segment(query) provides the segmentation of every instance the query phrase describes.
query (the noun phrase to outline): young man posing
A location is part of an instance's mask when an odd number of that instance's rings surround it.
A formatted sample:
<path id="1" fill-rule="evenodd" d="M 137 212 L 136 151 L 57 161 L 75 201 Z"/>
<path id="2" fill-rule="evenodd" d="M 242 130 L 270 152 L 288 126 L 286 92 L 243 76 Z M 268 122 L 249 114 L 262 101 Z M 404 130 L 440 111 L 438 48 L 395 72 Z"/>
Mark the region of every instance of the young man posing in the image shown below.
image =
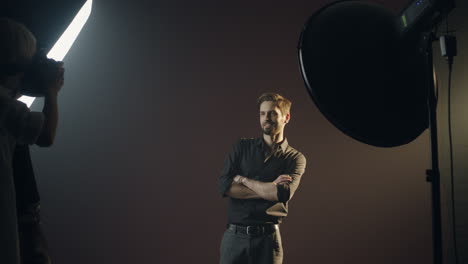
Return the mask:
<path id="1" fill-rule="evenodd" d="M 290 112 L 291 102 L 277 93 L 265 93 L 259 97 L 258 102 L 260 122 L 263 134 L 261 138 L 251 139 L 242 139 L 235 143 L 227 158 L 221 175 L 218 181 L 218 189 L 221 195 L 229 197 L 228 218 L 228 226 L 221 243 L 220 264 L 248 263 L 263 264 L 282 264 L 283 256 L 279 225 L 288 212 L 288 202 L 298 187 L 301 177 L 305 171 L 306 161 L 304 155 L 290 146 L 284 136 L 284 128 L 290 120 Z"/>

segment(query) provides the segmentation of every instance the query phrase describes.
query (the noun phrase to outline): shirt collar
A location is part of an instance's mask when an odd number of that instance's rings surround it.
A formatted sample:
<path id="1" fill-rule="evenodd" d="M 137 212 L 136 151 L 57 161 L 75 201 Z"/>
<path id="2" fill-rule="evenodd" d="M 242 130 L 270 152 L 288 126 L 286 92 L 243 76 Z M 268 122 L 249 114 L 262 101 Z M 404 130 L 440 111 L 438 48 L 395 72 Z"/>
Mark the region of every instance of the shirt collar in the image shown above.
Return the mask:
<path id="1" fill-rule="evenodd" d="M 288 143 L 287 139 L 285 137 L 284 139 L 279 146 L 280 146 L 280 150 L 283 152 L 286 151 L 287 147 L 289 146 Z M 263 148 L 265 145 L 265 141 L 264 143 L 263 137 L 260 137 L 256 139 L 256 145 L 259 147 Z"/>

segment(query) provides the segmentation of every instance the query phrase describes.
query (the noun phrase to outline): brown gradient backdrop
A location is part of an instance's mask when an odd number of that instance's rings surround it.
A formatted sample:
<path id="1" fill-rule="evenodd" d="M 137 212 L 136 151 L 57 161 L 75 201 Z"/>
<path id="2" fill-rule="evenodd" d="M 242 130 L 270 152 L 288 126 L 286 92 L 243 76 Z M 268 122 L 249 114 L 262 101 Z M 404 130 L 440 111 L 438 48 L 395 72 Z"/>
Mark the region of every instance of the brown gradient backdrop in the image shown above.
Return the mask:
<path id="1" fill-rule="evenodd" d="M 317 9 L 330 1 L 295 0 L 283 1 L 188 1 L 123 1 L 95 0 L 93 13 L 66 59 L 66 85 L 60 95 L 61 115 L 57 141 L 53 149 L 34 149 L 34 157 L 39 186 L 42 194 L 44 223 L 55 263 L 217 263 L 219 245 L 226 221 L 226 201 L 216 193 L 216 183 L 224 158 L 232 143 L 239 137 L 254 137 L 260 135 L 255 99 L 263 91 L 278 91 L 293 100 L 292 121 L 285 130 L 290 143 L 308 157 L 308 166 L 301 185 L 290 205 L 290 214 L 282 226 L 285 249 L 285 263 L 359 264 L 430 263 L 432 258 L 430 187 L 425 181 L 425 171 L 429 166 L 429 144 L 427 132 L 409 145 L 390 149 L 372 147 L 353 140 L 334 128 L 321 114 L 309 98 L 298 69 L 296 49 L 299 34 L 306 19 Z M 383 5 L 399 11 L 408 1 L 382 1 Z"/>

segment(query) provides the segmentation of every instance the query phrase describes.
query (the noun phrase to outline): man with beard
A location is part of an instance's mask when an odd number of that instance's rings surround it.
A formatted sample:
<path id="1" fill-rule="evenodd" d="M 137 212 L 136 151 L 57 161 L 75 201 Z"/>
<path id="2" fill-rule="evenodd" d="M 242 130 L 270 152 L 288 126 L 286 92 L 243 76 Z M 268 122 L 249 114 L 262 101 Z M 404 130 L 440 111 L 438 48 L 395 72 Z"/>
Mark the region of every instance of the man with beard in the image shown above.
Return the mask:
<path id="1" fill-rule="evenodd" d="M 290 112 L 291 102 L 277 93 L 264 93 L 258 99 L 259 114 L 263 136 L 255 139 L 241 139 L 235 143 L 225 162 L 223 170 L 218 182 L 218 189 L 221 195 L 229 197 L 228 218 L 228 224 L 221 243 L 220 254 L 220 264 L 248 263 L 263 264 L 280 264 L 283 260 L 283 252 L 280 234 L 279 225 L 288 212 L 288 202 L 298 187 L 301 177 L 305 170 L 306 160 L 303 154 L 290 146 L 284 135 L 284 128 L 290 120 Z"/>

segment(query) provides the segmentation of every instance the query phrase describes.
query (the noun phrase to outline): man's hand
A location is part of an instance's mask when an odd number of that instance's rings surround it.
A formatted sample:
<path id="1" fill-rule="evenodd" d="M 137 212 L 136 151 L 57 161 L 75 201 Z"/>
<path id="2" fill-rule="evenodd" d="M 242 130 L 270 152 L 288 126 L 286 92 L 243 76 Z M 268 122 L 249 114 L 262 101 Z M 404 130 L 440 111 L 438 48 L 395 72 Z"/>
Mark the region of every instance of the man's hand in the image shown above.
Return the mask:
<path id="1" fill-rule="evenodd" d="M 55 62 L 55 64 L 48 66 L 50 67 L 45 67 L 44 71 L 46 76 L 46 83 L 48 90 L 47 89 L 48 96 L 56 96 L 64 84 L 64 63 L 62 62 Z"/>
<path id="2" fill-rule="evenodd" d="M 238 175 L 233 178 L 233 182 L 239 184 L 243 184 L 245 177 L 241 176 L 242 175 Z"/>
<path id="3" fill-rule="evenodd" d="M 281 175 L 276 179 L 272 182 L 276 185 L 280 185 L 290 183 L 292 182 L 292 177 L 289 175 L 288 175 L 285 174 Z"/>

